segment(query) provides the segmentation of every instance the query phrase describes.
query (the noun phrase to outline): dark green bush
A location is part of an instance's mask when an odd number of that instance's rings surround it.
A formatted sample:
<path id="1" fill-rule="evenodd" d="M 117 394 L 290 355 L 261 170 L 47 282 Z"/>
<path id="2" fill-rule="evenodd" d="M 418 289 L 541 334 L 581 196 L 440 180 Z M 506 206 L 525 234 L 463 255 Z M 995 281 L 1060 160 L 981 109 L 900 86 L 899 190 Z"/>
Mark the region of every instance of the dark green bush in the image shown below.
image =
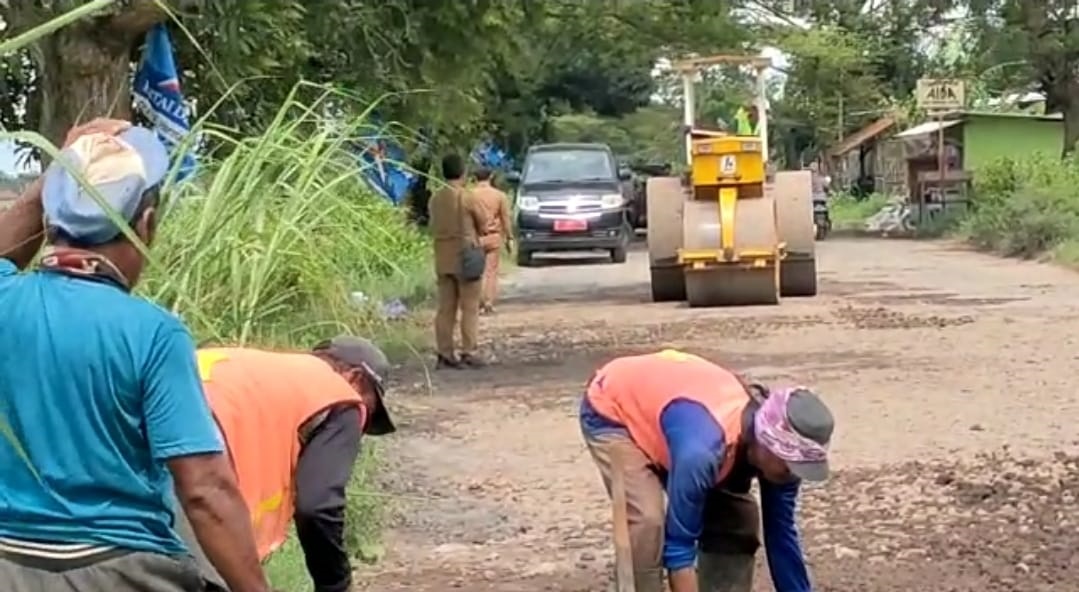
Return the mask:
<path id="1" fill-rule="evenodd" d="M 1035 257 L 1055 249 L 1065 242 L 1079 237 L 1079 162 L 1073 159 L 1062 160 L 1042 155 L 1001 160 L 979 170 L 970 211 L 960 225 L 961 233 L 973 244 L 1008 256 Z"/>

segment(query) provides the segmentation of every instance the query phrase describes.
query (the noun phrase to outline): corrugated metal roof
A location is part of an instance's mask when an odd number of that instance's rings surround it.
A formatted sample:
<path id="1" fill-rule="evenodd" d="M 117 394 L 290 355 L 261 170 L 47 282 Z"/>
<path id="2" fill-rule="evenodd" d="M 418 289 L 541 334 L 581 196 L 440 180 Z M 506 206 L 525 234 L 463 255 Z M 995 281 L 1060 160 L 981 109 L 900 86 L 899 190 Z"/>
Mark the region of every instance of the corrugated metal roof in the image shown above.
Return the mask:
<path id="1" fill-rule="evenodd" d="M 996 118 L 1025 119 L 1030 120 L 1053 121 L 1062 121 L 1064 116 L 1060 113 L 1044 114 L 1036 114 L 1017 112 L 1006 112 L 978 111 L 964 111 L 959 113 L 960 116 Z"/>
<path id="2" fill-rule="evenodd" d="M 962 122 L 959 120 L 945 120 L 943 121 L 932 121 L 923 123 L 896 134 L 896 137 L 913 137 L 936 132 L 941 129 L 946 129 Z"/>
<path id="3" fill-rule="evenodd" d="M 828 151 L 829 155 L 833 157 L 842 155 L 860 146 L 866 142 L 878 136 L 892 127 L 896 122 L 895 116 L 887 116 L 873 122 L 857 131 L 844 138 L 840 143 Z"/>

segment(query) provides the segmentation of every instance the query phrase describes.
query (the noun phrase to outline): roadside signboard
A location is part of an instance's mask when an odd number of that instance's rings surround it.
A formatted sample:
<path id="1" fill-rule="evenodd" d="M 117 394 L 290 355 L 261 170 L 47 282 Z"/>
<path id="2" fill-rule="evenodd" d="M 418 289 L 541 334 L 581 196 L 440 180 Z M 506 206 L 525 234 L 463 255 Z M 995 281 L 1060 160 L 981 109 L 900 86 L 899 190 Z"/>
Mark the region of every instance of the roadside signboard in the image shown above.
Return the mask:
<path id="1" fill-rule="evenodd" d="M 965 86 L 963 80 L 951 79 L 920 79 L 917 83 L 916 93 L 917 105 L 920 109 L 930 112 L 960 111 L 965 105 Z"/>

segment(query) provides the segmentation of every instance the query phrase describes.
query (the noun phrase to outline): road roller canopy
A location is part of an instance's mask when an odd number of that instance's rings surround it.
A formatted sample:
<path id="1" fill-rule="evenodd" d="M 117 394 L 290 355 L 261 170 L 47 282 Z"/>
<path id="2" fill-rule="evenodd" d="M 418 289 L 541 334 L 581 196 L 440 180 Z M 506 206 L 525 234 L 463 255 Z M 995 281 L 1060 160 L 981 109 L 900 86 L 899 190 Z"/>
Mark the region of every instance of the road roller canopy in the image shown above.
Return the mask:
<path id="1" fill-rule="evenodd" d="M 726 65 L 744 66 L 754 69 L 756 74 L 755 99 L 752 105 L 756 111 L 756 117 L 751 116 L 748 110 L 739 110 L 742 119 L 736 123 L 736 133 L 741 136 L 755 135 L 761 139 L 760 146 L 764 163 L 768 161 L 766 92 L 765 73 L 772 63 L 769 58 L 761 56 L 733 55 L 715 55 L 706 57 L 697 57 L 675 62 L 671 67 L 682 76 L 683 88 L 684 125 L 688 132 L 685 138 L 685 155 L 686 163 L 692 162 L 693 148 L 693 136 L 703 135 L 695 132 L 696 115 L 695 96 L 695 79 L 703 71 L 713 66 Z"/>

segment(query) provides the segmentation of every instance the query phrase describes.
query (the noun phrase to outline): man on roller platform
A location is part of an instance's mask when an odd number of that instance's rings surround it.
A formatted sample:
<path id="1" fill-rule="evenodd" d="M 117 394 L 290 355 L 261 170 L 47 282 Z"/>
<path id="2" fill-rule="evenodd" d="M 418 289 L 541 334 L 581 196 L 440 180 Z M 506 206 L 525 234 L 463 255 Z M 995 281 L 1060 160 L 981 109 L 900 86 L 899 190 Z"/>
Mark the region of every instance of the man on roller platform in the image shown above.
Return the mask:
<path id="1" fill-rule="evenodd" d="M 769 392 L 763 385 L 748 384 L 734 373 L 697 356 L 673 350 L 619 358 L 600 368 L 590 381 L 579 412 L 585 440 L 609 492 L 613 467 L 617 464 L 624 473 L 630 536 L 637 592 L 662 592 L 665 567 L 672 592 L 751 592 L 755 554 L 760 545 L 758 530 L 763 515 L 764 544 L 774 585 L 778 592 L 809 592 L 811 587 L 795 521 L 795 506 L 801 480 L 822 481 L 828 476 L 827 449 L 835 424 L 831 413 L 815 394 L 802 387 Z M 761 509 L 750 491 L 752 478 L 760 480 Z"/>
<path id="2" fill-rule="evenodd" d="M 197 354 L 200 377 L 214 417 L 223 436 L 253 527 L 258 555 L 263 561 L 286 541 L 290 521 L 295 520 L 297 536 L 316 592 L 345 592 L 351 589 L 351 568 L 344 541 L 345 491 L 360 448 L 361 434 L 382 435 L 396 431 L 383 400 L 389 363 L 382 350 L 366 339 L 342 336 L 318 344 L 310 353 L 287 353 L 238 348 L 200 349 Z M 207 579 L 225 590 L 225 586 L 202 558 L 194 541 L 189 539 Z M 181 523 L 181 534 L 191 534 Z"/>

